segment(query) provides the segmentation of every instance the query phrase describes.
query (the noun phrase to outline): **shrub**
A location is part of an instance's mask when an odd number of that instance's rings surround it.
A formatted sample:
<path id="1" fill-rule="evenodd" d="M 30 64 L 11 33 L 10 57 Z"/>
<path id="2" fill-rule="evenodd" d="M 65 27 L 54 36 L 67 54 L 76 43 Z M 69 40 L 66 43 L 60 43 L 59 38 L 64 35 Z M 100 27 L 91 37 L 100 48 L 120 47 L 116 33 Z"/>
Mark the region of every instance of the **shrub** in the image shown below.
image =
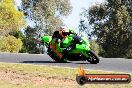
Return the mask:
<path id="1" fill-rule="evenodd" d="M 92 50 L 97 54 L 101 53 L 100 52 L 100 47 L 95 40 L 90 40 L 91 50 Z"/>
<path id="2" fill-rule="evenodd" d="M 22 47 L 22 43 L 21 39 L 18 38 L 18 39 L 13 36 L 8 36 L 6 37 L 0 37 L 0 52 L 8 52 L 15 53 L 19 52 L 19 51 Z"/>

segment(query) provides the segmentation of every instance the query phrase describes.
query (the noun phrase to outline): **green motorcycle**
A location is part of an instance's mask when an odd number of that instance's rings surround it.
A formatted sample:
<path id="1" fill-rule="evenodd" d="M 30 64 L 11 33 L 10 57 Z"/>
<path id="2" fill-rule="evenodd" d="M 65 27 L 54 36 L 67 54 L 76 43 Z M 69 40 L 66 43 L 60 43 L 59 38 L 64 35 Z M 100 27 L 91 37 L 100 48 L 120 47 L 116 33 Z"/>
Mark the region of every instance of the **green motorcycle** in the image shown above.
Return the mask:
<path id="1" fill-rule="evenodd" d="M 51 58 L 57 62 L 67 62 L 67 60 L 72 61 L 87 61 L 91 63 L 91 64 L 95 64 L 99 63 L 99 58 L 94 52 L 90 50 L 90 46 L 89 42 L 85 37 L 81 37 L 77 35 L 69 34 L 71 35 L 69 35 L 64 39 L 62 39 L 62 41 L 56 39 L 58 38 L 53 38 L 52 40 L 52 36 L 45 36 L 41 37 L 41 41 L 45 43 L 44 44 L 47 46 L 48 50 L 47 48 L 47 53 Z"/>

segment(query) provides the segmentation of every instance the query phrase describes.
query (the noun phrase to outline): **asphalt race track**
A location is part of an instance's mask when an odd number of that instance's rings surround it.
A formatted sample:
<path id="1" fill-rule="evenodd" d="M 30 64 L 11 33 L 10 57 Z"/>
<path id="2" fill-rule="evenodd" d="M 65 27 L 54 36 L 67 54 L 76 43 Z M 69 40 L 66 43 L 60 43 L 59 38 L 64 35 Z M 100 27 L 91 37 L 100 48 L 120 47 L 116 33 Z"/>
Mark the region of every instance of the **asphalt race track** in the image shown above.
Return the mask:
<path id="1" fill-rule="evenodd" d="M 90 64 L 86 61 L 74 61 L 67 63 L 57 63 L 52 60 L 48 55 L 44 54 L 17 54 L 13 53 L 15 54 L 7 53 L 0 53 L 0 62 L 15 63 L 26 63 L 30 64 L 45 65 L 59 66 L 70 67 L 77 68 L 81 65 L 83 68 L 88 69 L 99 70 L 114 71 L 121 72 L 132 73 L 132 59 L 115 58 L 100 58 L 100 63 L 96 64 Z"/>

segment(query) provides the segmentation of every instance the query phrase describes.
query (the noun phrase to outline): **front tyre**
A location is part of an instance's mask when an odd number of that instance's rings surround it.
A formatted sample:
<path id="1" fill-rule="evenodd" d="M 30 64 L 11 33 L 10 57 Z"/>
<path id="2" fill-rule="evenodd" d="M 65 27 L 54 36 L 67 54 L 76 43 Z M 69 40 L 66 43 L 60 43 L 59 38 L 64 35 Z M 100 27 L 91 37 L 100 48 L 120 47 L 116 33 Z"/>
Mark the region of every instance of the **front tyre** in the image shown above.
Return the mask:
<path id="1" fill-rule="evenodd" d="M 99 63 L 99 58 L 94 52 L 90 50 L 89 53 L 89 60 L 87 60 L 91 63 L 89 64 L 95 64 Z"/>

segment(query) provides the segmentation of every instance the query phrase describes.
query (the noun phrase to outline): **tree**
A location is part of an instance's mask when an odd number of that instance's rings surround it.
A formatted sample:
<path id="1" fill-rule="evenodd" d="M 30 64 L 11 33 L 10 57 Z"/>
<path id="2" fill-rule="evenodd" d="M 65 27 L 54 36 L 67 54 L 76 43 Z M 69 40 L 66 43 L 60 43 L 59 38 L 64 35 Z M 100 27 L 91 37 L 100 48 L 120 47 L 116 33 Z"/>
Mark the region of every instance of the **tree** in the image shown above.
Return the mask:
<path id="1" fill-rule="evenodd" d="M 29 26 L 27 26 L 26 30 L 25 28 L 24 36 L 21 31 L 19 31 L 15 32 L 17 31 L 8 33 L 12 36 L 13 36 L 18 39 L 18 38 L 21 39 L 21 40 L 23 43 L 22 47 L 19 52 L 22 53 L 36 53 L 34 54 L 39 53 L 40 53 L 40 52 L 39 48 L 35 47 L 38 45 L 36 44 L 40 44 L 36 41 L 39 36 L 39 35 L 36 34 L 35 31 L 36 33 L 36 28 L 33 28 Z"/>
<path id="2" fill-rule="evenodd" d="M 37 28 L 39 29 L 35 31 L 39 33 L 39 34 L 43 33 L 47 34 L 51 34 L 54 30 L 58 29 L 60 26 L 61 25 L 63 24 L 61 17 L 62 16 L 66 16 L 70 13 L 71 9 L 70 1 L 68 0 L 22 0 L 22 5 L 23 11 L 24 11 L 27 18 L 32 20 L 34 23 L 36 27 Z"/>
<path id="3" fill-rule="evenodd" d="M 39 44 L 41 43 L 38 41 L 37 41 L 40 36 L 37 34 L 36 33 L 37 28 L 33 28 L 29 26 L 28 26 L 25 31 L 25 36 L 26 36 L 23 41 L 23 45 L 27 50 L 28 53 L 37 53 L 37 54 L 41 53 L 40 49 L 36 46 Z"/>
<path id="4" fill-rule="evenodd" d="M 26 39 L 24 43 L 24 46 L 25 44 L 29 52 L 30 53 L 39 53 L 40 51 L 41 50 L 37 48 L 37 45 L 41 46 L 39 45 L 41 44 L 38 44 L 34 38 L 38 39 L 39 35 L 52 35 L 53 31 L 57 30 L 63 23 L 61 18 L 64 16 L 66 16 L 70 14 L 71 10 L 70 0 L 22 0 L 22 10 L 23 10 L 25 15 L 27 19 L 31 20 L 34 24 L 33 23 L 34 27 L 30 27 L 28 26 L 25 31 L 26 35 Z"/>
<path id="5" fill-rule="evenodd" d="M 23 12 L 17 10 L 16 6 L 15 8 L 15 4 L 14 0 L 0 0 L 0 52 L 19 52 L 19 51 L 22 47 L 22 42 L 20 38 L 17 38 L 13 36 L 9 36 L 11 35 L 8 33 L 13 32 L 15 31 L 16 33 L 20 28 L 24 28 L 26 25 L 26 21 L 25 21 Z"/>
<path id="6" fill-rule="evenodd" d="M 10 36 L 14 36 L 16 38 L 21 40 L 23 44 L 21 47 L 22 48 L 18 51 L 21 53 L 27 53 L 28 51 L 28 49 L 25 44 L 26 36 L 20 31 L 14 31 L 9 33 Z"/>
<path id="7" fill-rule="evenodd" d="M 79 32 L 82 37 L 84 32 L 84 34 L 86 34 L 89 39 L 93 38 L 91 36 L 91 32 L 90 28 L 85 21 L 86 20 L 81 19 L 79 25 L 78 29 L 79 27 Z"/>
<path id="8" fill-rule="evenodd" d="M 105 52 L 105 57 L 132 57 L 131 55 L 132 47 L 131 48 L 132 42 L 132 10 L 131 5 L 132 7 L 132 1 L 130 0 L 106 0 L 108 1 L 104 3 L 99 5 L 92 6 L 89 10 L 85 11 L 86 14 L 87 12 L 89 16 L 84 16 L 89 18 L 86 19 L 89 19 L 89 25 L 90 23 L 93 27 L 93 31 L 92 34 L 97 36 L 97 39 L 100 45 L 101 45 Z M 129 55 L 131 56 L 128 56 Z"/>
<path id="9" fill-rule="evenodd" d="M 25 21 L 23 12 L 18 11 L 15 6 L 14 1 L 15 0 L 0 0 L 0 35 L 5 35 L 12 31 L 18 31 L 20 27 L 21 28 L 22 28 L 26 26 L 26 22 Z"/>

